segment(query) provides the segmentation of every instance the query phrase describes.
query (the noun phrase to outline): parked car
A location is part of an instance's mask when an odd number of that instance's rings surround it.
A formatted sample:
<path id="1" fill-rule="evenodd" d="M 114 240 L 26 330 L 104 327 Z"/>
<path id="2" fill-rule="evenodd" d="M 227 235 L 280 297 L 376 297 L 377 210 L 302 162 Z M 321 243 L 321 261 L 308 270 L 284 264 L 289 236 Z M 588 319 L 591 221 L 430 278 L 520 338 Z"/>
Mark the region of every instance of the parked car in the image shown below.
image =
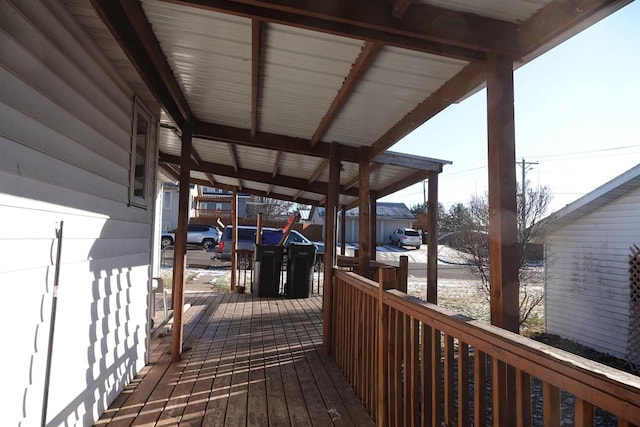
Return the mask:
<path id="1" fill-rule="evenodd" d="M 201 245 L 206 250 L 213 248 L 220 240 L 222 233 L 218 227 L 208 225 L 194 224 L 189 224 L 187 227 L 187 243 L 192 244 Z M 163 232 L 161 238 L 161 246 L 163 249 L 174 244 L 175 242 L 175 232 L 178 230 L 172 230 L 167 232 Z"/>
<path id="2" fill-rule="evenodd" d="M 255 246 L 257 226 L 238 226 L 238 235 L 236 247 L 237 250 L 255 250 Z M 230 260 L 231 256 L 232 226 L 227 226 L 222 233 L 218 246 L 218 249 L 214 256 L 223 260 Z M 317 249 L 317 255 L 323 256 L 324 252 L 324 244 L 320 242 L 312 242 L 296 230 L 291 230 L 286 240 L 283 245 L 285 249 L 290 244 L 314 244 Z M 282 237 L 283 233 L 283 229 L 264 227 L 262 229 L 262 240 L 263 244 L 278 244 Z"/>
<path id="3" fill-rule="evenodd" d="M 409 228 L 399 228 L 390 234 L 389 238 L 391 245 L 395 245 L 400 248 L 404 246 L 413 246 L 418 250 L 421 246 L 422 242 L 422 238 L 420 234 L 417 230 Z"/>

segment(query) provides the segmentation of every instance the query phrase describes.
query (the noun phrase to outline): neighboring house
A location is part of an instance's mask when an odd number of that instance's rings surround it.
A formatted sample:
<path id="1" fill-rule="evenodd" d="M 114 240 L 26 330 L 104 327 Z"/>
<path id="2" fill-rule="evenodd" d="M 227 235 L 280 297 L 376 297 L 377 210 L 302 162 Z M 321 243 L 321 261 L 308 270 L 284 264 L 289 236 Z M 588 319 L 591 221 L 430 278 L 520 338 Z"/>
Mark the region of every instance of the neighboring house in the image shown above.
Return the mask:
<path id="1" fill-rule="evenodd" d="M 385 244 L 389 243 L 389 235 L 395 230 L 399 228 L 411 228 L 414 221 L 415 217 L 404 203 L 377 202 L 376 207 L 376 236 L 375 240 L 377 244 Z M 346 220 L 345 225 L 345 241 L 354 243 L 359 241 L 359 211 L 357 207 L 346 211 L 345 216 Z M 321 207 L 312 207 L 310 214 L 310 222 L 313 224 L 322 224 L 324 233 L 324 223 L 325 209 Z M 341 217 L 339 214 L 339 221 Z"/>
<path id="2" fill-rule="evenodd" d="M 163 231 L 173 230 L 177 228 L 178 224 L 179 200 L 179 185 L 174 183 L 164 182 L 162 185 L 162 213 L 161 226 Z M 196 192 L 195 186 L 191 184 L 191 194 L 189 200 L 189 217 L 194 216 L 195 212 L 194 208 Z"/>
<path id="3" fill-rule="evenodd" d="M 158 234 L 152 225 L 160 220 L 156 181 L 158 105 L 140 99 L 149 98 L 130 87 L 64 8 L 56 2 L 33 1 L 0 2 L 0 88 L 0 219 L 0 282 L 3 286 L 3 307 L 0 313 L 0 324 L 4 325 L 2 417 L 4 425 L 41 425 L 44 396 L 48 393 L 47 425 L 91 425 L 145 365 L 148 357 L 150 277 L 157 268 Z M 52 321 L 54 287 L 58 283 L 55 316 Z M 49 360 L 52 368 L 47 382 L 46 373 Z M 61 256 L 56 256 L 61 241 Z M 60 281 L 53 283 L 58 271 Z M 51 340 L 50 325 L 55 326 Z M 56 231 L 63 224 L 61 236 Z"/>
<path id="4" fill-rule="evenodd" d="M 544 219 L 545 264 L 546 276 L 546 331 L 578 342 L 599 351 L 632 361 L 636 364 L 640 362 L 640 299 L 630 297 L 631 291 L 640 296 L 640 279 L 636 275 L 634 283 L 630 277 L 630 257 L 633 245 L 640 245 L 640 164 L 616 178 Z"/>
<path id="5" fill-rule="evenodd" d="M 217 188 L 205 186 L 200 186 L 200 193 L 196 198 L 197 206 L 194 215 L 200 217 L 205 216 L 209 216 L 216 219 L 221 218 L 223 222 L 230 222 L 233 199 L 233 192 Z M 238 193 L 237 198 L 237 216 L 242 219 L 247 217 L 247 203 L 249 195 L 242 193 Z M 214 221 L 211 225 L 215 225 Z"/>

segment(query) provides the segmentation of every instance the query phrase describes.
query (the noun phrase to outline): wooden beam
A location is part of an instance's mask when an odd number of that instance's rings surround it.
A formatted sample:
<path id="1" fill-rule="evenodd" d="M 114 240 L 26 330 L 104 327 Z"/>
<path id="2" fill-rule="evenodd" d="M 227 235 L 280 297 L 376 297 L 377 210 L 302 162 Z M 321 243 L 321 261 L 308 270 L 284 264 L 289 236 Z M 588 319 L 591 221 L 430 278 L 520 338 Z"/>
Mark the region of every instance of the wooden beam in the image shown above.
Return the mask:
<path id="1" fill-rule="evenodd" d="M 192 150 L 192 158 L 194 162 L 198 165 L 202 164 L 202 160 L 199 154 L 194 150 Z M 206 173 L 205 175 L 209 181 L 210 182 L 206 185 L 209 186 L 216 187 L 216 181 L 214 177 L 211 173 Z"/>
<path id="2" fill-rule="evenodd" d="M 346 210 L 343 204 L 340 208 L 340 225 L 339 223 L 340 229 L 340 254 L 345 256 L 346 250 Z"/>
<path id="3" fill-rule="evenodd" d="M 513 83 L 513 62 L 511 58 L 491 54 L 487 63 L 487 97 L 489 193 L 489 251 L 490 273 L 490 315 L 492 324 L 515 333 L 519 333 L 519 261 L 517 239 L 517 219 L 515 161 L 514 90 Z M 492 391 L 495 413 L 498 419 L 494 420 L 494 425 L 510 425 L 515 418 L 516 401 L 515 380 L 515 369 L 500 361 L 492 367 L 493 386 Z"/>
<path id="4" fill-rule="evenodd" d="M 330 143 L 320 142 L 312 148 L 309 140 L 305 139 L 282 135 L 258 132 L 255 137 L 251 137 L 250 131 L 246 129 L 204 122 L 197 122 L 194 126 L 194 137 L 220 142 L 234 143 L 238 145 L 281 151 L 287 153 L 301 154 L 306 155 L 325 158 L 329 158 Z M 342 146 L 341 149 L 343 160 L 358 163 L 358 151 L 356 147 Z"/>
<path id="5" fill-rule="evenodd" d="M 443 165 L 452 163 L 452 161 L 427 158 L 404 153 L 386 151 L 378 155 L 372 160 L 373 162 L 385 165 L 399 166 L 413 169 L 439 173 L 442 172 Z"/>
<path id="6" fill-rule="evenodd" d="M 436 305 L 438 300 L 437 291 L 437 279 L 438 225 L 438 173 L 430 172 L 428 176 L 428 211 L 427 246 L 428 250 L 427 257 L 427 290 L 426 301 Z"/>
<path id="7" fill-rule="evenodd" d="M 202 162 L 198 166 L 192 161 L 190 165 L 193 171 L 207 172 L 232 178 L 260 182 L 265 183 L 269 182 L 274 185 L 326 195 L 327 189 L 327 183 L 317 181 L 309 183 L 307 179 L 281 175 L 273 178 L 271 172 L 263 172 L 239 168 L 236 172 L 232 166 L 207 162 Z M 161 153 L 159 158 L 163 163 L 179 163 L 179 157 Z M 348 189 L 341 188 L 339 193 L 354 197 L 358 197 L 358 190 L 354 188 Z"/>
<path id="8" fill-rule="evenodd" d="M 367 71 L 370 65 L 380 52 L 382 45 L 370 42 L 366 42 L 360 52 L 338 92 L 311 139 L 310 144 L 312 148 L 323 138 L 326 132 L 343 107 L 362 77 Z"/>
<path id="9" fill-rule="evenodd" d="M 238 192 L 234 188 L 233 193 L 233 200 L 231 204 L 232 231 L 231 252 L 231 279 L 230 277 L 231 285 L 230 287 L 232 292 L 235 291 L 237 283 L 237 261 L 238 263 L 237 254 L 238 226 L 238 215 L 237 202 Z"/>
<path id="10" fill-rule="evenodd" d="M 329 164 L 329 159 L 323 159 L 320 163 L 308 178 L 308 183 L 312 183 L 316 181 L 317 179 L 328 166 Z"/>
<path id="11" fill-rule="evenodd" d="M 387 186 L 377 191 L 379 199 L 385 196 L 393 193 L 414 184 L 422 181 L 428 177 L 431 172 L 423 171 L 418 170 L 412 173 L 406 177 Z"/>
<path id="12" fill-rule="evenodd" d="M 139 2 L 135 2 L 107 0 L 90 0 L 92 5 L 154 96 L 162 104 L 169 115 L 179 128 L 183 128 L 186 122 L 192 123 L 193 115 L 184 97 L 169 65 Z"/>
<path id="13" fill-rule="evenodd" d="M 293 199 L 293 201 L 297 201 L 298 199 L 304 192 L 303 190 L 299 190 L 294 194 Z"/>
<path id="14" fill-rule="evenodd" d="M 262 34 L 261 30 L 262 24 L 259 19 L 252 19 L 252 45 L 251 90 L 251 137 L 254 138 L 259 127 L 259 104 L 260 94 L 261 56 Z"/>
<path id="15" fill-rule="evenodd" d="M 371 242 L 369 253 L 369 257 L 372 261 L 376 261 L 377 241 L 376 231 L 377 221 L 377 197 L 375 192 L 371 191 L 369 193 L 369 205 L 370 203 L 369 212 L 369 234 Z"/>
<path id="16" fill-rule="evenodd" d="M 514 54 L 517 25 L 512 23 L 448 9 L 416 3 L 412 8 L 412 13 L 400 20 L 393 17 L 388 0 L 357 0 L 344 3 L 340 0 L 325 0 L 321 2 L 297 2 L 293 0 L 275 0 L 271 1 L 251 0 L 239 0 L 231 2 L 220 0 L 170 0 L 175 3 L 264 20 L 347 37 L 374 41 L 399 47 L 469 60 L 483 61 L 482 53 L 495 51 L 507 54 Z"/>
<path id="17" fill-rule="evenodd" d="M 235 145 L 231 143 L 227 144 L 229 150 L 232 166 L 234 170 L 237 174 L 240 169 L 240 165 Z M 242 179 L 238 176 L 237 175 L 238 187 L 242 192 Z"/>
<path id="18" fill-rule="evenodd" d="M 598 20 L 602 17 L 607 16 L 631 2 L 631 0 L 566 0 L 562 1 L 553 1 L 547 4 L 539 10 L 530 18 L 519 26 L 517 34 L 518 58 L 524 58 L 534 53 L 538 56 L 548 50 L 548 46 L 551 41 L 556 40 L 560 37 L 565 40 L 576 34 L 594 21 Z"/>
<path id="19" fill-rule="evenodd" d="M 361 153 L 359 167 L 359 216 L 358 220 L 359 248 L 358 257 L 359 273 L 361 276 L 371 278 L 369 269 L 370 263 L 370 250 L 371 246 L 370 225 L 370 206 L 369 157 L 368 146 L 360 148 Z"/>
<path id="20" fill-rule="evenodd" d="M 489 210 L 489 250 L 491 286 L 490 299 L 492 324 L 517 333 L 519 329 L 519 296 L 516 200 L 515 150 L 514 103 L 512 60 L 494 55 L 488 63 L 487 100 L 488 128 Z"/>
<path id="21" fill-rule="evenodd" d="M 274 178 L 276 177 L 278 173 L 282 155 L 282 152 L 280 151 L 279 150 L 276 154 L 276 158 L 274 162 L 272 174 L 272 178 Z"/>
<path id="22" fill-rule="evenodd" d="M 165 164 L 160 163 L 162 164 L 158 165 L 172 178 L 177 182 L 180 178 L 179 170 L 176 170 L 173 165 Z"/>
<path id="23" fill-rule="evenodd" d="M 395 0 L 393 7 L 392 16 L 396 18 L 400 19 L 405 15 L 407 10 L 409 7 L 413 2 L 412 0 Z"/>
<path id="24" fill-rule="evenodd" d="M 486 68 L 484 64 L 472 63 L 467 66 L 446 83 L 426 98 L 416 107 L 390 129 L 372 145 L 371 156 L 375 158 L 425 122 L 430 119 L 450 105 L 480 86 L 486 81 Z"/>
<path id="25" fill-rule="evenodd" d="M 327 187 L 327 202 L 325 208 L 325 248 L 324 271 L 323 310 L 323 343 L 327 356 L 333 356 L 333 270 L 335 265 L 336 255 L 336 224 L 339 199 L 340 166 L 341 148 L 338 144 L 332 143 L 331 148 L 329 179 Z"/>
<path id="26" fill-rule="evenodd" d="M 351 188 L 358 183 L 359 183 L 359 174 L 358 174 L 348 181 L 343 185 L 343 188 L 347 189 Z M 383 166 L 382 165 L 381 163 L 374 163 L 369 166 L 369 173 L 371 174 Z"/>
<path id="27" fill-rule="evenodd" d="M 185 126 L 182 131 L 179 195 L 178 222 L 178 229 L 175 234 L 173 277 L 173 289 L 172 293 L 173 307 L 172 345 L 171 356 L 171 361 L 176 362 L 181 360 L 183 346 L 183 322 L 184 300 L 185 273 L 187 250 L 187 227 L 189 216 L 189 194 L 191 153 L 192 143 L 191 133 L 189 127 Z"/>

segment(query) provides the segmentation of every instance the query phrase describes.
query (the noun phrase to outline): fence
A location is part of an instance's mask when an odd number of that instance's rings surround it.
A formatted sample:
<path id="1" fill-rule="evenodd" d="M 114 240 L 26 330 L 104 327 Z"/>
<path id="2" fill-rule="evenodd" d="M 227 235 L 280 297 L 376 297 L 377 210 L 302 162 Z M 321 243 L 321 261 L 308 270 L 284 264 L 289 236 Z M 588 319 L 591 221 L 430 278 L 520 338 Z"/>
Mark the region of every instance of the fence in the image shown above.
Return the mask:
<path id="1" fill-rule="evenodd" d="M 473 425 L 522 426 L 539 425 L 552 426 L 566 425 L 593 426 L 597 417 L 602 425 L 611 425 L 628 426 L 640 424 L 640 378 L 457 314 L 436 305 L 419 300 L 394 289 L 396 273 L 393 269 L 383 268 L 379 274 L 379 284 L 349 272 L 335 270 L 333 310 L 333 341 L 334 357 L 370 413 L 380 426 L 466 426 Z"/>

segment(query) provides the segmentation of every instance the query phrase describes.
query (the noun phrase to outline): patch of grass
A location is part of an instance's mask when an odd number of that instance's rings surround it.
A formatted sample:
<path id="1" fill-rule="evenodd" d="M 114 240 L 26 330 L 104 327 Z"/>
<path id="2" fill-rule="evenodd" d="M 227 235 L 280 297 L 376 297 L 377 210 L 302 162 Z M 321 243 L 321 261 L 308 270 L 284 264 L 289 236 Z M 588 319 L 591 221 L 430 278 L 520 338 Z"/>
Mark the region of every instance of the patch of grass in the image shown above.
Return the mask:
<path id="1" fill-rule="evenodd" d="M 172 289 L 173 277 L 173 269 L 164 269 L 166 270 L 161 270 L 160 275 L 163 281 L 164 289 Z M 195 279 L 198 275 L 198 273 L 194 271 L 187 270 L 185 274 L 185 283 L 189 283 Z"/>

